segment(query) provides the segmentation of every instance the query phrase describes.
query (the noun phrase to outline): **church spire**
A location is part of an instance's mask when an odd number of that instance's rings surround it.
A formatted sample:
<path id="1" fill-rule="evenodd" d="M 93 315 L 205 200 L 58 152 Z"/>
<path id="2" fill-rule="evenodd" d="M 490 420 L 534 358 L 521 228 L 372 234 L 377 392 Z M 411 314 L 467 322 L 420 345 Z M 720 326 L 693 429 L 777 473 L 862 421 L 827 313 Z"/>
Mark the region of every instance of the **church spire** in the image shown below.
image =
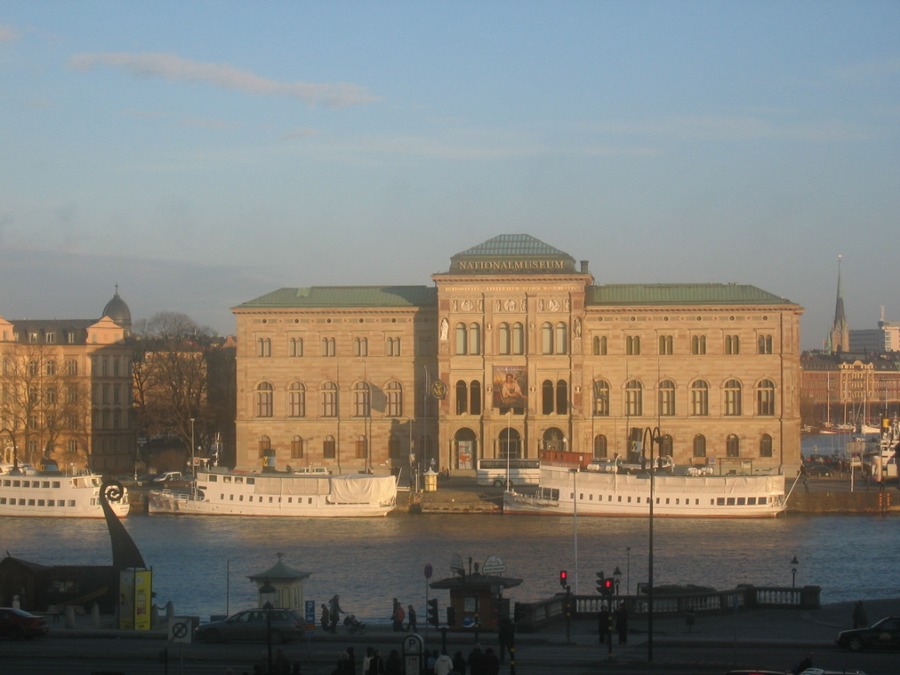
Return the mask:
<path id="1" fill-rule="evenodd" d="M 849 351 L 850 347 L 849 332 L 849 326 L 846 317 L 842 293 L 842 285 L 841 270 L 842 254 L 838 254 L 838 276 L 837 291 L 834 320 L 832 328 L 830 333 L 829 350 L 832 353 Z"/>

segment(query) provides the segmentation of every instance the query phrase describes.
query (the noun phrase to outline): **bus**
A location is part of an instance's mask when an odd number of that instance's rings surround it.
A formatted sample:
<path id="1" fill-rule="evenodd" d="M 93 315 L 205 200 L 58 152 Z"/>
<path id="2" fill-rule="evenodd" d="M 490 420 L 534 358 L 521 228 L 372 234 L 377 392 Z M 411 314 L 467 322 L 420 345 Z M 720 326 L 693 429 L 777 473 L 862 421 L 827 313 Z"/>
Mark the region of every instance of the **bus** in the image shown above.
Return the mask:
<path id="1" fill-rule="evenodd" d="M 509 487 L 528 485 L 538 485 L 540 477 L 540 460 L 535 458 L 528 459 L 518 458 L 505 459 L 501 458 L 478 459 L 476 470 L 476 485 L 501 487 L 505 486 L 508 478 Z"/>

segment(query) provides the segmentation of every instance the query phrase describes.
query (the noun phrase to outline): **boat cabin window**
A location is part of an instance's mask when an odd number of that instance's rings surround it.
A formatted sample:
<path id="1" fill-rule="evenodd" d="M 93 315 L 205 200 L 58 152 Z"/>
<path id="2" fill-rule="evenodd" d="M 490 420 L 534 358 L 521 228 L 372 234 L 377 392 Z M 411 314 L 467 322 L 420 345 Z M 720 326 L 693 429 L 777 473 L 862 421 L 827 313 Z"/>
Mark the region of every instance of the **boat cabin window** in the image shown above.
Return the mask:
<path id="1" fill-rule="evenodd" d="M 213 474 L 210 474 L 207 478 L 209 482 L 217 482 L 218 480 L 218 476 Z"/>

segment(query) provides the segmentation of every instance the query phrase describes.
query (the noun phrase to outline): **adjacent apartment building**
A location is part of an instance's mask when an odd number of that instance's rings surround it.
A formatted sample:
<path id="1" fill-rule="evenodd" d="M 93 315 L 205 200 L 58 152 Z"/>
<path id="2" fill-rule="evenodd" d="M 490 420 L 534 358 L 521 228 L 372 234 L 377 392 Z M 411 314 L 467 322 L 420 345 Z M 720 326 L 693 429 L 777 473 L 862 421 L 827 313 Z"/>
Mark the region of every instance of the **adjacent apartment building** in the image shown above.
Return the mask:
<path id="1" fill-rule="evenodd" d="M 88 468 L 107 473 L 132 472 L 134 465 L 134 435 L 132 409 L 132 347 L 126 342 L 131 329 L 131 313 L 117 292 L 104 308 L 99 319 L 0 319 L 0 462 L 27 462 L 37 466 L 44 458 L 56 460 L 62 470 Z"/>
<path id="2" fill-rule="evenodd" d="M 635 454 L 635 438 L 648 428 L 659 428 L 662 451 L 680 465 L 712 465 L 716 471 L 767 472 L 796 468 L 800 462 L 799 325 L 802 307 L 754 286 L 731 284 L 597 284 L 585 262 L 525 234 L 501 235 L 451 256 L 449 270 L 432 275 L 432 285 L 282 288 L 233 308 L 237 323 L 236 404 L 237 466 L 325 466 L 335 471 L 475 468 L 480 458 L 538 457 L 542 450 L 564 450 L 606 457 Z"/>

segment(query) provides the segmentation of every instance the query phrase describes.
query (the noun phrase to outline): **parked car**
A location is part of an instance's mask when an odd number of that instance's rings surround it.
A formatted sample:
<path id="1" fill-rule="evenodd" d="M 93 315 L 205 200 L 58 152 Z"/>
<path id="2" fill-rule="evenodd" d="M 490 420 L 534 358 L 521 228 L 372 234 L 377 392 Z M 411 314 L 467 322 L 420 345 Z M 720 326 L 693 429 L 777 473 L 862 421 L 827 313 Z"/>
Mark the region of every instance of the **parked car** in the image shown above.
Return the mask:
<path id="1" fill-rule="evenodd" d="M 44 635 L 48 632 L 49 628 L 45 619 L 34 615 L 26 611 L 16 608 L 0 608 L 0 636 L 5 636 L 14 639 L 20 639 L 29 640 L 35 637 Z"/>
<path id="2" fill-rule="evenodd" d="M 272 643 L 283 643 L 303 636 L 304 625 L 300 618 L 294 611 L 285 609 L 273 609 L 269 610 L 258 608 L 241 611 L 222 620 L 199 625 L 195 630 L 196 640 L 213 642 L 234 641 L 267 641 L 267 635 L 270 630 Z"/>
<path id="3" fill-rule="evenodd" d="M 155 478 L 153 479 L 153 483 L 157 484 L 177 481 L 181 481 L 185 480 L 182 473 L 177 471 L 167 471 L 160 474 Z"/>
<path id="4" fill-rule="evenodd" d="M 900 648 L 900 617 L 891 616 L 886 617 L 867 627 L 841 631 L 836 638 L 837 645 L 854 651 L 860 651 L 864 649 L 895 649 Z"/>

